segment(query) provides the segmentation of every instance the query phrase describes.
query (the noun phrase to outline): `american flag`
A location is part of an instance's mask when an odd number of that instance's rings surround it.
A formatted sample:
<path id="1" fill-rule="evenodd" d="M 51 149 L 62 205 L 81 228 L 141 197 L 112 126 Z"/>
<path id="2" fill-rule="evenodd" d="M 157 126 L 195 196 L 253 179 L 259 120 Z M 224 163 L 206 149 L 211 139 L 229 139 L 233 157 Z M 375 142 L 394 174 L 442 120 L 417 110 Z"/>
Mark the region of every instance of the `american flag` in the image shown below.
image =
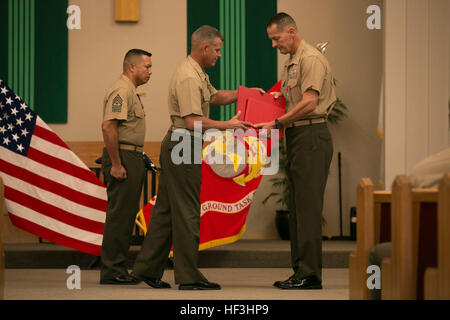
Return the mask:
<path id="1" fill-rule="evenodd" d="M 0 79 L 0 175 L 3 179 L 5 203 L 11 221 L 15 226 L 52 242 L 94 255 L 100 256 L 107 202 L 106 188 L 87 167 L 23 100 L 18 96 Z"/>

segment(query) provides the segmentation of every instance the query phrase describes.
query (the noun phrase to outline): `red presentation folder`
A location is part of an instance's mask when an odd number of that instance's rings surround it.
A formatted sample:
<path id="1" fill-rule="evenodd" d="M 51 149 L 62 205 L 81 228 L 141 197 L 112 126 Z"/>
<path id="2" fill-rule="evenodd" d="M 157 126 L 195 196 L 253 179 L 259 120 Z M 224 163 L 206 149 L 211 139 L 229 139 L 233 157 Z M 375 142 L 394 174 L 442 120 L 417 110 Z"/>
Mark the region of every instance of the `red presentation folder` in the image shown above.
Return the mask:
<path id="1" fill-rule="evenodd" d="M 238 97 L 237 102 L 236 113 L 241 112 L 239 118 L 239 120 L 243 121 L 245 117 L 246 109 L 247 105 L 247 101 L 249 97 L 253 97 L 257 99 L 263 96 L 259 91 L 241 86 L 239 86 L 238 89 Z"/>
<path id="2" fill-rule="evenodd" d="M 237 112 L 241 111 L 239 118 L 239 120 L 248 122 L 255 124 L 272 121 L 278 118 L 285 113 L 285 98 L 274 99 L 270 93 L 261 94 L 258 90 L 250 89 L 245 87 L 239 86 L 238 91 Z M 280 140 L 282 136 L 282 132 L 280 132 Z"/>
<path id="3" fill-rule="evenodd" d="M 272 121 L 278 118 L 284 114 L 285 110 L 284 106 L 280 106 L 277 104 L 259 99 L 252 98 L 248 98 L 247 103 L 244 119 L 244 121 L 251 122 L 249 123 L 255 124 Z M 271 98 L 272 100 L 276 100 L 272 97 Z"/>

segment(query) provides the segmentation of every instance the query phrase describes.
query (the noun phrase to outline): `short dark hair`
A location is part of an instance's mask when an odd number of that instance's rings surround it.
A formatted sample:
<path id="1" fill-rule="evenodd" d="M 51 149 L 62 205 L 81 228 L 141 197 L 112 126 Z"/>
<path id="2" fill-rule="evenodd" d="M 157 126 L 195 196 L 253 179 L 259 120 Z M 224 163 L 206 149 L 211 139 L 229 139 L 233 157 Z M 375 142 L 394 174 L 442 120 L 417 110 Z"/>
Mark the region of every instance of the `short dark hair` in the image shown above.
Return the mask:
<path id="1" fill-rule="evenodd" d="M 191 48 L 195 48 L 199 45 L 205 41 L 212 43 L 218 38 L 223 41 L 224 41 L 224 37 L 219 30 L 211 26 L 207 25 L 204 25 L 200 27 L 195 31 L 194 31 L 191 37 Z"/>
<path id="2" fill-rule="evenodd" d="M 126 70 L 128 65 L 132 63 L 132 61 L 136 60 L 136 58 L 140 58 L 144 55 L 150 57 L 153 55 L 151 53 L 141 49 L 130 49 L 126 54 L 124 58 L 123 65 L 123 69 Z"/>
<path id="3" fill-rule="evenodd" d="M 136 56 L 140 56 L 145 55 L 151 57 L 152 55 L 152 54 L 144 50 L 140 49 L 130 49 L 126 54 L 123 61 L 128 60 L 132 57 Z"/>
<path id="4" fill-rule="evenodd" d="M 271 18 L 268 22 L 266 27 L 268 28 L 274 24 L 276 25 L 278 30 L 280 30 L 287 26 L 293 26 L 297 31 L 297 26 L 295 21 L 289 14 L 282 12 L 280 12 Z"/>

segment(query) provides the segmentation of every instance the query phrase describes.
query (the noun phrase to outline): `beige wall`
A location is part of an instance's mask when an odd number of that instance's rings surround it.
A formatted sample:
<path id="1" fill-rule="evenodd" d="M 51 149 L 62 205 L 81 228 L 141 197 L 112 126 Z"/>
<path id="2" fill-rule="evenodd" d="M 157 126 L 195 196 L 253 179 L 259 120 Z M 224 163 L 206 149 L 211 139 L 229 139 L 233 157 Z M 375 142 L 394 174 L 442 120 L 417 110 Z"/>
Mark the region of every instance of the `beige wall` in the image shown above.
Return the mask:
<path id="1" fill-rule="evenodd" d="M 430 154 L 436 153 L 449 146 L 448 132 L 449 128 L 448 102 L 449 98 L 449 79 L 450 31 L 449 27 L 450 3 L 446 0 L 400 0 L 386 2 L 385 55 L 386 59 L 385 70 L 386 96 L 386 166 L 385 173 L 387 186 L 390 187 L 396 175 L 409 173 L 415 164 Z"/>
<path id="2" fill-rule="evenodd" d="M 288 12 L 296 20 L 300 33 L 305 40 L 312 44 L 329 40 L 329 45 L 325 54 L 338 81 L 337 95 L 349 107 L 348 118 L 336 125 L 330 125 L 334 144 L 334 153 L 324 200 L 324 210 L 323 215 L 327 222 L 323 230 L 324 234 L 330 236 L 339 235 L 338 160 L 337 154 L 341 151 L 342 163 L 342 199 L 343 231 L 344 235 L 349 235 L 349 216 L 350 208 L 356 205 L 356 186 L 361 177 L 370 177 L 374 182 L 378 182 L 380 154 L 380 144 L 376 131 L 378 119 L 378 112 L 382 66 L 382 30 L 368 30 L 366 26 L 366 9 L 369 5 L 376 4 L 382 8 L 382 1 L 368 0 L 278 0 L 278 11 Z M 279 54 L 278 65 L 280 71 L 287 57 Z M 270 186 L 261 186 L 268 192 Z M 274 221 L 268 218 L 267 223 Z M 259 204 L 254 204 L 253 210 Z"/>
<path id="3" fill-rule="evenodd" d="M 70 0 L 69 4 L 80 5 L 82 18 L 81 30 L 69 30 L 69 108 L 67 125 L 50 125 L 65 141 L 84 141 L 102 140 L 100 129 L 103 96 L 108 87 L 121 74 L 121 62 L 126 51 L 133 47 L 147 49 L 153 53 L 153 76 L 149 83 L 139 89 L 147 93 L 143 100 L 147 114 L 147 130 L 146 141 L 160 141 L 169 125 L 166 104 L 167 85 L 175 64 L 186 55 L 186 2 L 181 0 L 141 0 L 141 22 L 120 24 L 114 21 L 114 0 Z M 278 11 L 286 11 L 296 19 L 303 37 L 312 44 L 323 41 L 331 42 L 326 53 L 338 82 L 337 95 L 349 106 L 349 117 L 337 126 L 331 126 L 335 151 L 325 197 L 324 215 L 327 221 L 324 232 L 327 236 L 339 234 L 337 152 L 342 152 L 342 171 L 344 234 L 348 234 L 348 218 L 350 207 L 355 205 L 356 184 L 361 177 L 370 177 L 375 183 L 379 177 L 380 145 L 376 132 L 381 79 L 383 70 L 383 33 L 387 29 L 371 31 L 366 28 L 366 8 L 373 4 L 383 5 L 381 0 L 278 0 Z M 412 41 L 416 38 L 426 42 L 429 38 L 428 30 L 436 27 L 428 22 L 440 23 L 435 16 L 447 18 L 449 10 L 447 0 L 416 0 L 415 5 L 434 4 L 423 9 L 410 9 L 403 12 L 402 20 L 394 16 L 389 23 L 395 23 L 390 32 L 400 32 L 392 42 L 397 46 L 386 53 L 387 57 L 398 59 L 395 54 L 401 53 L 400 60 L 386 67 L 394 75 L 403 71 L 403 58 L 423 60 L 430 52 Z M 277 238 L 274 222 L 275 203 L 264 206 L 260 202 L 271 190 L 270 177 L 264 177 L 248 216 L 246 238 Z M 407 120 L 417 123 L 423 120 L 422 114 L 426 114 L 427 125 L 418 127 L 422 134 L 435 125 L 419 105 L 429 101 L 419 94 L 421 87 L 428 86 L 420 74 L 428 73 L 422 64 L 416 69 L 410 59 L 410 75 L 419 73 L 419 78 L 409 85 L 403 72 L 397 83 L 390 86 L 394 97 L 400 87 L 405 93 L 407 87 L 419 100 L 412 104 Z M 436 148 L 436 141 L 424 140 L 415 148 L 412 138 L 408 143 L 411 156 L 390 154 L 386 159 L 392 171 L 400 160 L 405 171 L 429 151 Z M 28 241 L 26 236 L 14 230 L 12 226 L 5 225 L 15 242 Z M 447 51 L 439 52 L 449 64 L 448 29 L 443 29 L 443 44 Z M 399 10 L 405 10 L 406 0 L 388 1 Z M 406 143 L 403 139 L 393 150 L 405 150 Z M 400 107 L 406 108 L 405 101 L 389 109 L 395 112 Z M 394 138 L 405 133 L 405 129 L 391 133 Z M 447 64 L 447 99 L 450 88 Z M 279 69 L 287 57 L 279 56 Z M 440 128 L 445 127 L 445 122 L 437 117 Z M 400 114 L 398 119 L 406 123 L 405 114 Z M 436 60 L 430 60 L 434 65 L 433 72 L 437 73 Z M 408 134 L 414 133 L 414 126 L 409 126 Z M 414 43 L 406 48 L 406 41 Z M 443 114 L 442 105 L 439 110 L 438 114 Z M 447 9 L 439 11 L 439 5 Z M 386 13 L 383 9 L 382 14 L 384 20 Z M 441 138 L 439 144 L 445 144 Z M 407 99 L 404 94 L 400 99 Z"/>
<path id="4" fill-rule="evenodd" d="M 168 128 L 168 116 L 166 104 L 167 86 L 175 65 L 186 55 L 186 2 L 181 0 L 141 0 L 141 21 L 135 24 L 119 24 L 114 21 L 114 0 L 70 0 L 69 4 L 80 5 L 82 18 L 81 30 L 69 30 L 69 111 L 67 124 L 51 126 L 62 139 L 68 141 L 93 141 L 102 139 L 100 128 L 103 96 L 110 84 L 120 75 L 123 56 L 129 48 L 136 47 L 153 52 L 153 75 L 149 83 L 139 89 L 147 93 L 143 100 L 147 115 L 147 130 L 146 141 L 160 141 Z M 356 185 L 361 176 L 366 176 L 377 182 L 379 170 L 380 147 L 376 132 L 382 63 L 382 31 L 371 31 L 366 28 L 366 7 L 372 4 L 381 4 L 380 0 L 278 0 L 278 10 L 288 12 L 296 19 L 303 37 L 312 44 L 323 41 L 331 42 L 326 53 L 338 82 L 338 96 L 349 106 L 349 117 L 337 126 L 331 126 L 335 151 L 325 197 L 324 215 L 327 221 L 324 231 L 325 235 L 337 235 L 339 231 L 337 152 L 342 152 L 342 173 L 344 233 L 348 234 L 349 210 L 355 203 Z M 272 203 L 264 206 L 260 203 L 271 190 L 270 177 L 264 177 L 257 192 L 247 220 L 247 230 L 243 238 L 262 239 L 278 238 L 274 224 L 276 206 Z M 286 58 L 279 56 L 279 68 Z"/>
<path id="5" fill-rule="evenodd" d="M 136 23 L 115 23 L 114 18 L 114 0 L 69 0 L 69 5 L 78 5 L 81 10 L 81 30 L 69 30 L 69 72 L 68 123 L 59 125 L 51 124 L 50 127 L 65 141 L 102 141 L 100 126 L 102 119 L 102 103 L 106 90 L 121 75 L 123 57 L 128 49 L 140 48 L 150 51 L 153 55 L 153 74 L 149 83 L 137 89 L 147 95 L 142 99 L 147 114 L 146 121 L 147 128 L 146 141 L 161 141 L 169 125 L 166 99 L 168 82 L 177 62 L 186 56 L 186 2 L 178 0 L 140 0 L 140 21 Z M 6 219 L 3 230 L 7 242 L 11 243 L 26 242 L 37 242 L 37 237 L 11 226 L 10 219 Z"/>
<path id="6" fill-rule="evenodd" d="M 146 92 L 146 96 L 142 100 L 147 114 L 146 121 L 147 128 L 146 141 L 161 141 L 169 125 L 166 99 L 168 82 L 177 62 L 184 58 L 186 54 L 186 1 L 174 0 L 140 0 L 140 21 L 136 23 L 115 23 L 114 18 L 114 0 L 70 0 L 68 4 L 77 4 L 81 10 L 81 30 L 69 30 L 69 98 L 68 123 L 60 125 L 50 125 L 63 140 L 74 141 L 89 141 L 102 140 L 100 126 L 102 119 L 102 103 L 106 90 L 121 75 L 123 57 L 130 48 L 140 48 L 152 52 L 153 74 L 148 84 L 138 87 L 138 91 Z"/>
<path id="7" fill-rule="evenodd" d="M 102 100 L 106 89 L 121 74 L 121 62 L 124 54 L 131 46 L 146 49 L 153 53 L 153 75 L 149 83 L 139 89 L 148 93 L 143 100 L 147 115 L 147 141 L 160 141 L 168 128 L 168 116 L 166 106 L 167 85 L 175 64 L 186 55 L 186 2 L 179 0 L 166 1 L 160 0 L 141 0 L 141 20 L 135 24 L 119 24 L 114 21 L 114 0 L 71 0 L 70 4 L 80 5 L 82 16 L 82 29 L 69 31 L 69 119 L 67 124 L 50 126 L 66 141 L 85 140 L 102 140 L 100 129 Z M 339 231 L 337 152 L 342 152 L 342 168 L 344 233 L 348 233 L 348 218 L 350 207 L 355 205 L 355 188 L 360 177 L 368 176 L 378 181 L 379 145 L 376 132 L 381 73 L 381 57 L 382 35 L 380 31 L 369 31 L 366 27 L 366 7 L 372 4 L 380 4 L 381 1 L 355 0 L 278 0 L 278 10 L 290 13 L 298 22 L 302 36 L 311 43 L 331 41 L 326 54 L 339 82 L 338 95 L 349 107 L 349 117 L 337 126 L 331 127 L 334 140 L 335 152 L 325 197 L 324 217 L 328 220 L 323 233 L 327 235 L 337 235 Z M 273 221 L 276 208 L 274 202 L 264 206 L 260 203 L 272 188 L 267 181 L 271 177 L 264 177 L 248 216 L 246 238 L 278 238 Z M 286 57 L 279 57 L 279 67 Z"/>

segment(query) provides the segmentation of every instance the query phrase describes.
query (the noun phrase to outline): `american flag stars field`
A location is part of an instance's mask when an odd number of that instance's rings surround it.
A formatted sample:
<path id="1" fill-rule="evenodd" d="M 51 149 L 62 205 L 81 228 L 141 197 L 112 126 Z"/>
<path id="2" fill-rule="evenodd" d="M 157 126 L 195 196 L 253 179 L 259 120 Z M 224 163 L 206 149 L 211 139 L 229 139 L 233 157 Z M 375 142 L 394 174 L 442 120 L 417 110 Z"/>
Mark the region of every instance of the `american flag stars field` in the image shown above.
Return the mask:
<path id="1" fill-rule="evenodd" d="M 11 221 L 15 226 L 52 242 L 94 255 L 100 255 L 107 202 L 106 188 L 89 169 L 27 104 L 0 80 L 0 173 L 5 183 L 5 203 Z"/>

